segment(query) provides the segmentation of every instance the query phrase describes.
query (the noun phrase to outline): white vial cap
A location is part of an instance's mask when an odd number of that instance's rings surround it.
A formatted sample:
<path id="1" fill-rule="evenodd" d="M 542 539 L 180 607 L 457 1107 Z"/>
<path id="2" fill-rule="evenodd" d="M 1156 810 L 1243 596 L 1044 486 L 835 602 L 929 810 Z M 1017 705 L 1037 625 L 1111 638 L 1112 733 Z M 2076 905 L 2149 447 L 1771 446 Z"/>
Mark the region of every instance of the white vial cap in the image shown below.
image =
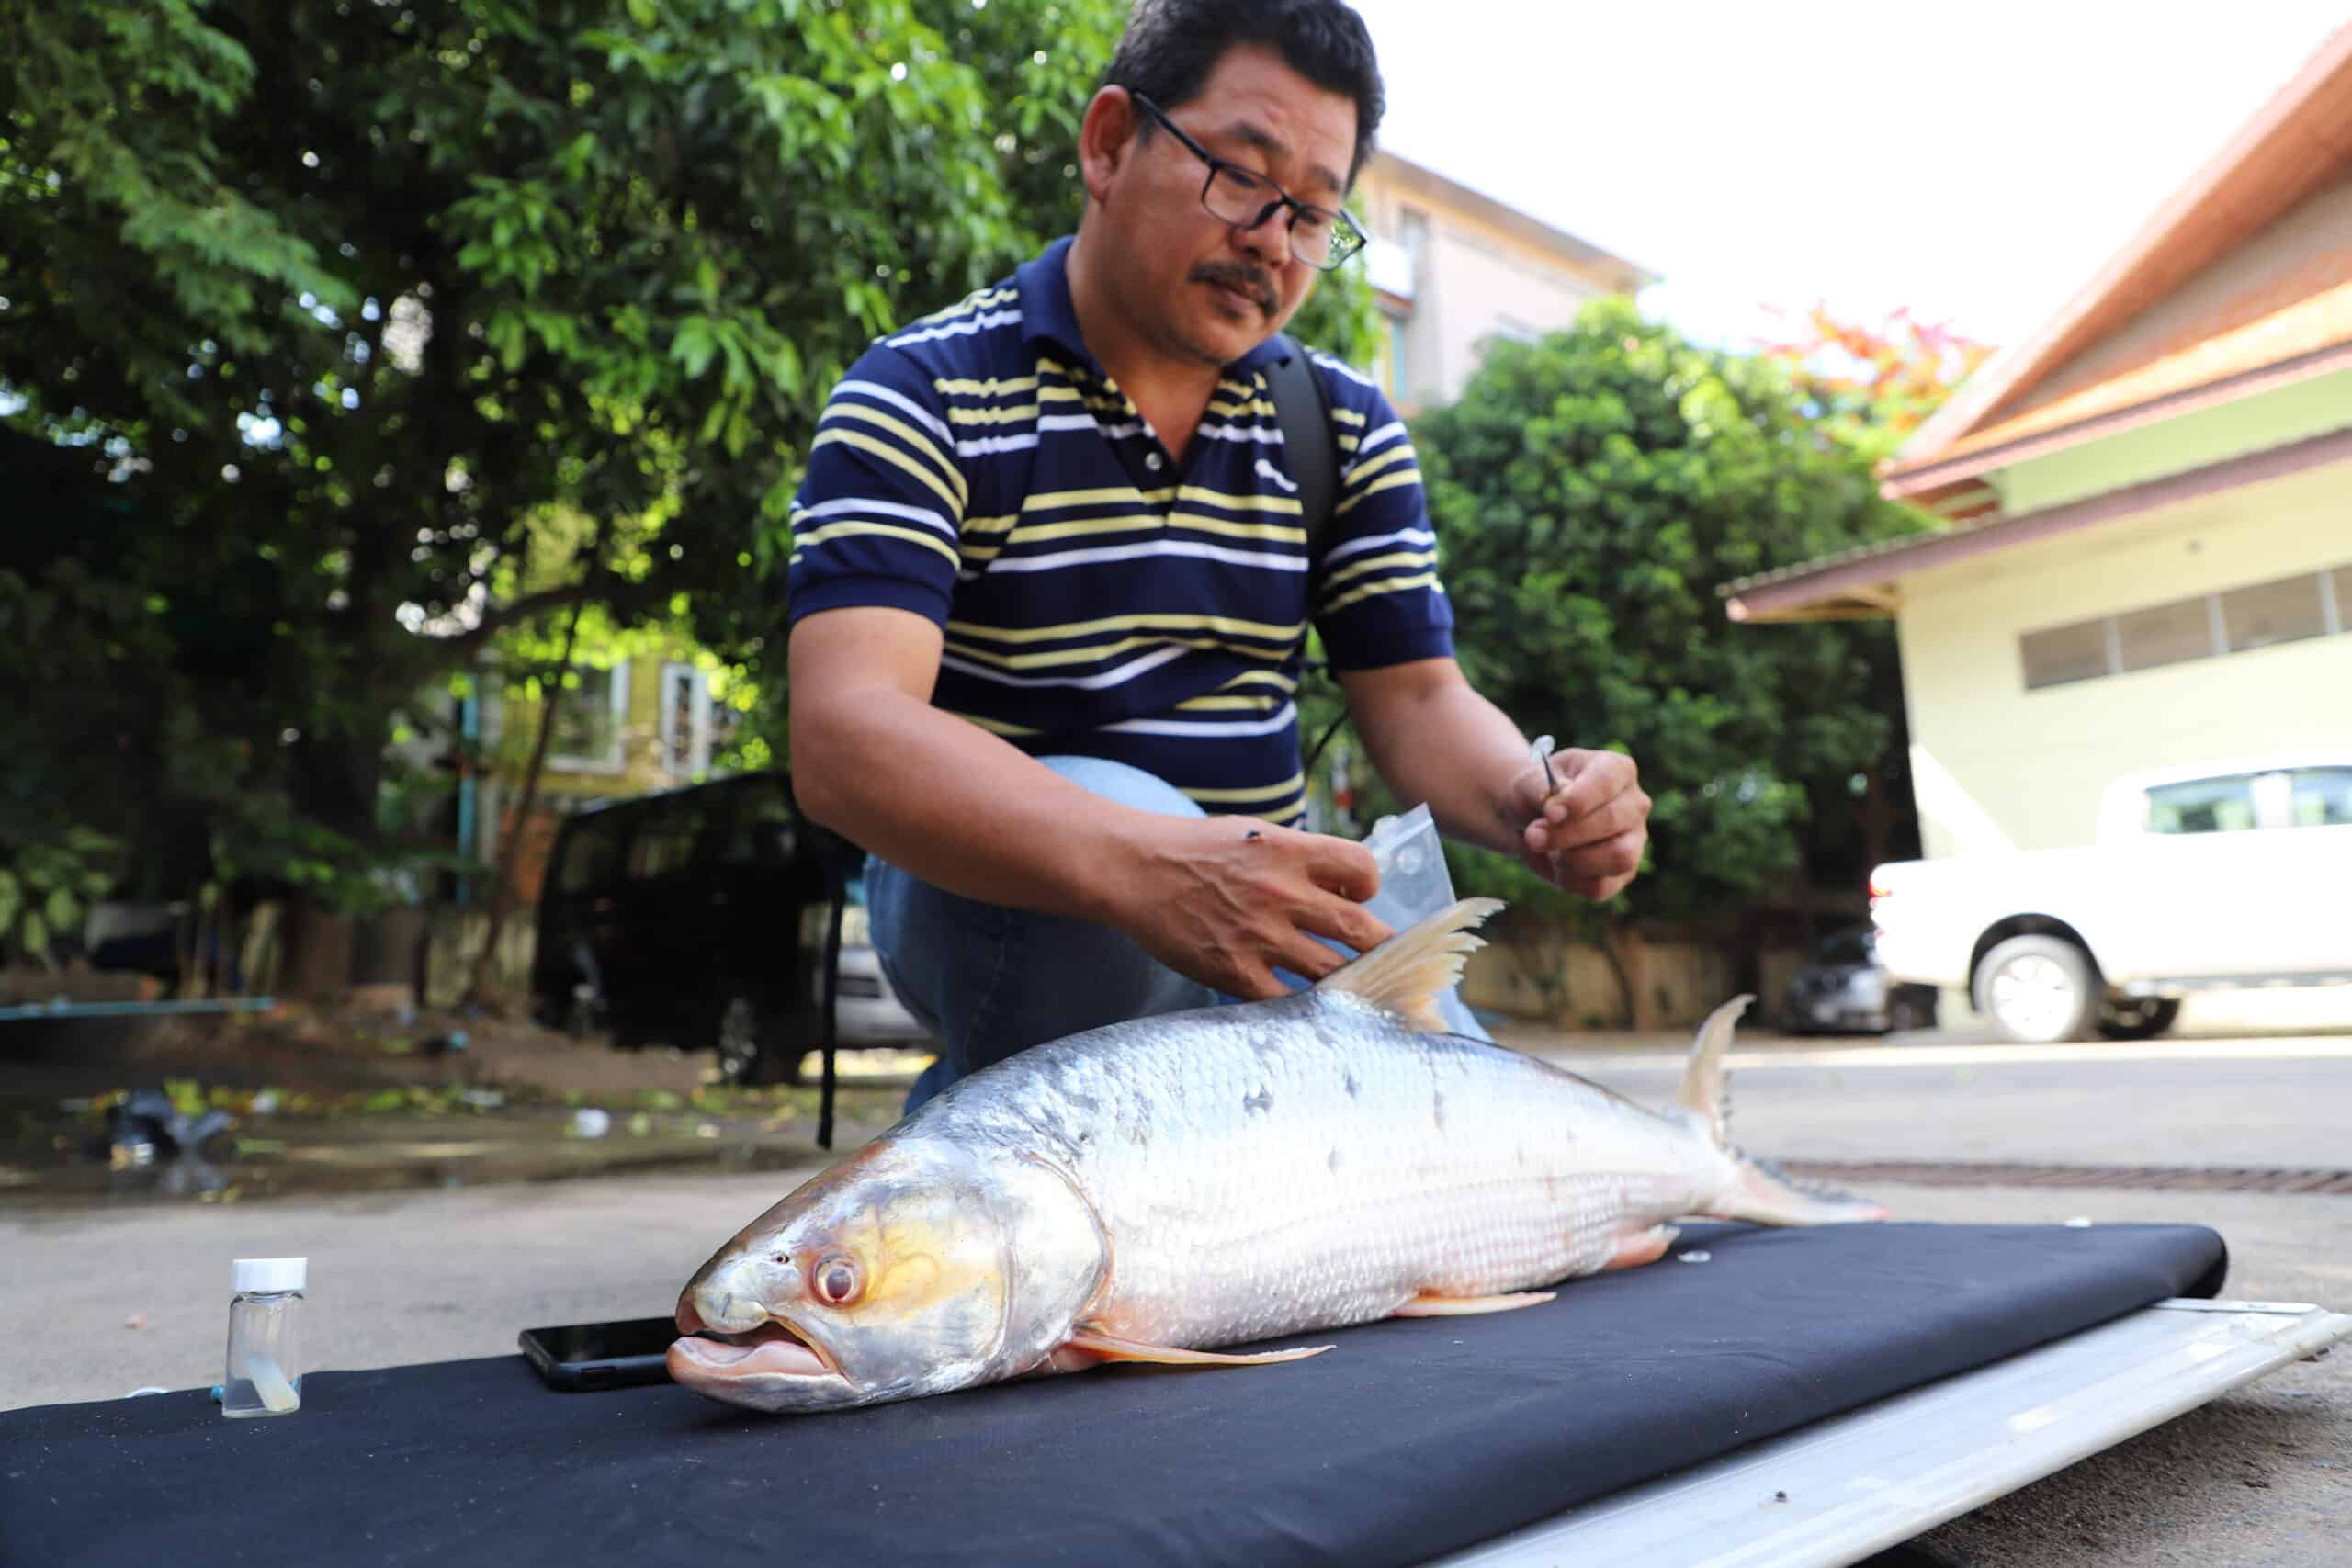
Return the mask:
<path id="1" fill-rule="evenodd" d="M 273 1258 L 243 1258 L 234 1260 L 232 1272 L 233 1289 L 237 1293 L 300 1291 L 305 1288 L 308 1258 L 298 1257 Z"/>

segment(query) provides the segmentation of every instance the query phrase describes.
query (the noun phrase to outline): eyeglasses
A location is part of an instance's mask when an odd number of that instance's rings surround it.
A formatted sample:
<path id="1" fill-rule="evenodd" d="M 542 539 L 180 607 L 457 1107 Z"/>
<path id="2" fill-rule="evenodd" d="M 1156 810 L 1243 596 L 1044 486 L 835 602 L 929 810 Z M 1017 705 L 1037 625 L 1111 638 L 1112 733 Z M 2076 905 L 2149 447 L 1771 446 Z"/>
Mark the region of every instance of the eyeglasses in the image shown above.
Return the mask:
<path id="1" fill-rule="evenodd" d="M 1216 157 L 1178 126 L 1158 106 L 1140 94 L 1130 92 L 1131 98 L 1210 168 L 1201 200 L 1211 215 L 1241 231 L 1254 230 L 1285 208 L 1290 211 L 1287 228 L 1291 254 L 1299 262 L 1325 272 L 1336 269 L 1365 244 L 1366 237 L 1358 224 L 1342 211 L 1299 202 L 1262 175 Z"/>

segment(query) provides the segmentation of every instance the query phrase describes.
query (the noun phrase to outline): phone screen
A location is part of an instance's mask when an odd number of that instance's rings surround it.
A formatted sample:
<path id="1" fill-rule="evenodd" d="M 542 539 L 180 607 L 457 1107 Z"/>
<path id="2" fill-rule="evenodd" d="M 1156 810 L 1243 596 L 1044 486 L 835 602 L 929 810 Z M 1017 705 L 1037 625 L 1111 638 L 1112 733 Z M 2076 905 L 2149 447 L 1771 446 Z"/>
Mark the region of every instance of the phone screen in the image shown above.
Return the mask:
<path id="1" fill-rule="evenodd" d="M 616 1322 L 537 1328 L 527 1331 L 558 1363 L 571 1364 L 664 1355 L 680 1335 L 674 1321 L 664 1316 Z"/>

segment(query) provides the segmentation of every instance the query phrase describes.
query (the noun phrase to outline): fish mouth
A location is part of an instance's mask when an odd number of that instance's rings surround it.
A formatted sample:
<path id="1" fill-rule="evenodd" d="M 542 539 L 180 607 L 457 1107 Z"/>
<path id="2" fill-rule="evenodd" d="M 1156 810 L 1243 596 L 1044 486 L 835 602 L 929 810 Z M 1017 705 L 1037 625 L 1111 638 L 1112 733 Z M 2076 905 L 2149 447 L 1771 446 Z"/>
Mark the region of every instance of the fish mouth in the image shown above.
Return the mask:
<path id="1" fill-rule="evenodd" d="M 774 1314 L 748 1331 L 729 1334 L 702 1327 L 677 1339 L 666 1357 L 673 1377 L 684 1382 L 731 1381 L 757 1377 L 848 1382 L 846 1376 L 820 1344 Z"/>

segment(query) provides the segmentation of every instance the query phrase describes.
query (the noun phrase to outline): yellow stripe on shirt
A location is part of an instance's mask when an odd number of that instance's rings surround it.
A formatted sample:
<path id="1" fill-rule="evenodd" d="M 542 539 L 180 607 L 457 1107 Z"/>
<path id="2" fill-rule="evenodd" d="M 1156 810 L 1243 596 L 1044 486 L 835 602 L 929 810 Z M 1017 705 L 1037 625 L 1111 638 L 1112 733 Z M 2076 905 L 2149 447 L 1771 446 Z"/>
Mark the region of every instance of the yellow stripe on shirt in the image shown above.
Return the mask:
<path id="1" fill-rule="evenodd" d="M 811 445 L 811 450 L 831 444 L 846 445 L 880 457 L 918 479 L 960 515 L 964 503 L 964 497 L 943 481 L 930 468 L 901 449 L 864 433 L 837 427 L 820 431 Z"/>
<path id="2" fill-rule="evenodd" d="M 918 544 L 944 557 L 959 568 L 963 562 L 956 549 L 936 535 L 923 530 L 888 524 L 851 520 L 832 523 L 805 534 L 796 533 L 793 539 L 796 552 L 842 537 L 864 536 L 882 536 Z"/>
<path id="3" fill-rule="evenodd" d="M 956 491 L 959 513 L 964 500 L 967 498 L 967 485 L 959 468 L 932 440 L 927 434 L 878 409 L 854 402 L 835 402 L 820 422 L 821 427 L 842 419 L 855 419 L 886 431 L 902 440 L 909 447 L 932 460 Z"/>
<path id="4" fill-rule="evenodd" d="M 1427 550 L 1406 550 L 1350 561 L 1345 567 L 1330 575 L 1323 585 L 1327 593 L 1346 582 L 1382 570 L 1404 567 L 1433 569 L 1436 563 L 1434 552 Z"/>
<path id="5" fill-rule="evenodd" d="M 1326 603 L 1321 613 L 1327 616 L 1360 601 L 1380 595 L 1435 585 L 1436 576 L 1432 571 L 1413 576 L 1365 584 Z"/>
<path id="6" fill-rule="evenodd" d="M 1260 787 L 1236 788 L 1182 789 L 1182 793 L 1194 801 L 1204 804 L 1251 804 L 1283 799 L 1301 792 L 1306 785 L 1303 774 L 1294 773 L 1289 779 L 1279 784 Z"/>
<path id="7" fill-rule="evenodd" d="M 1343 516 L 1362 502 L 1383 491 L 1407 485 L 1418 485 L 1421 482 L 1419 474 L 1417 470 L 1393 472 L 1374 480 L 1339 503 L 1334 509 L 1333 517 Z"/>
<path id="8" fill-rule="evenodd" d="M 944 628 L 953 635 L 982 637 L 993 641 L 1020 645 L 1044 641 L 1067 640 L 1102 633 L 1146 629 L 1208 631 L 1266 641 L 1287 643 L 1304 634 L 1306 622 L 1288 625 L 1259 622 L 1218 615 L 1184 613 L 1140 613 L 1029 628 L 998 628 L 951 619 Z"/>

